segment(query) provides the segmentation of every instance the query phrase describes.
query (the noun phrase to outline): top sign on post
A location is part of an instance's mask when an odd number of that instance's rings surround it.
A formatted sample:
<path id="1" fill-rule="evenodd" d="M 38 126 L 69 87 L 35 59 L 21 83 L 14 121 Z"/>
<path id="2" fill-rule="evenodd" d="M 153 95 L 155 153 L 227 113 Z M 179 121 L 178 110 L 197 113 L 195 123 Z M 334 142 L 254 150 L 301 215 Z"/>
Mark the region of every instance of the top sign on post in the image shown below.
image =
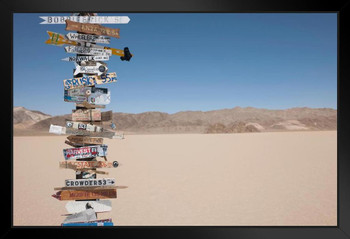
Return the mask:
<path id="1" fill-rule="evenodd" d="M 44 21 L 39 24 L 66 24 L 65 20 L 70 20 L 76 22 L 83 23 L 104 24 L 127 24 L 130 20 L 130 18 L 126 16 L 40 16 L 40 18 L 44 20 Z"/>

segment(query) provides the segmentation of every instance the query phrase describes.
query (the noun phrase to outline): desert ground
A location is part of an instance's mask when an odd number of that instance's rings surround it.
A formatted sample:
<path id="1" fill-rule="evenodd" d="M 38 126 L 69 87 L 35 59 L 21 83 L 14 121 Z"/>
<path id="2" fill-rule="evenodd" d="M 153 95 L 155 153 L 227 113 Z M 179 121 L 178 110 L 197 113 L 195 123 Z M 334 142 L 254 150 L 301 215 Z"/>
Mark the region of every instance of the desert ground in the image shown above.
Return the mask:
<path id="1" fill-rule="evenodd" d="M 98 218 L 112 218 L 115 226 L 294 226 L 335 226 L 337 222 L 337 131 L 315 131 L 303 132 L 290 132 L 241 133 L 233 134 L 172 134 L 150 135 L 126 135 L 124 140 L 114 139 L 105 139 L 108 149 L 108 161 L 117 160 L 120 164 L 119 168 L 104 169 L 110 173 L 106 177 L 116 178 L 117 185 L 128 186 L 128 189 L 117 189 L 117 199 L 111 199 L 113 208 L 111 212 L 98 214 Z M 13 226 L 60 226 L 64 219 L 66 201 L 60 201 L 50 196 L 55 192 L 53 187 L 64 187 L 64 179 L 75 179 L 75 172 L 70 169 L 59 169 L 58 162 L 64 160 L 62 149 L 71 147 L 64 143 L 66 136 L 15 136 L 13 142 Z M 102 178 L 103 174 L 96 177 Z"/>

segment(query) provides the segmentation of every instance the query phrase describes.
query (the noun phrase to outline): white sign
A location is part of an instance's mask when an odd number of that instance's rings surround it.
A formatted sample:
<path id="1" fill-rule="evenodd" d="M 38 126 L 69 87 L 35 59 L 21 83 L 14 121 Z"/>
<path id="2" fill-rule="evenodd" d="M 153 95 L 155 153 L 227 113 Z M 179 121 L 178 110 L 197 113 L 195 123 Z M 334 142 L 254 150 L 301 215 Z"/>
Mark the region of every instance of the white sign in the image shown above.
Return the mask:
<path id="1" fill-rule="evenodd" d="M 73 53 L 89 55 L 95 55 L 110 56 L 112 55 L 112 51 L 107 49 L 97 48 L 90 47 L 74 46 L 66 46 L 65 48 L 66 52 Z"/>
<path id="2" fill-rule="evenodd" d="M 100 43 L 109 44 L 110 42 L 110 37 L 104 36 L 95 35 L 83 34 L 75 33 L 69 32 L 71 33 L 66 34 L 66 36 L 69 40 L 76 41 L 90 42 L 95 43 Z"/>
<path id="3" fill-rule="evenodd" d="M 89 61 L 107 61 L 109 60 L 109 56 L 72 56 L 74 57 L 69 57 L 61 59 L 64 61 L 76 62 Z"/>
<path id="4" fill-rule="evenodd" d="M 77 213 L 84 211 L 88 208 L 93 208 L 95 212 L 99 213 L 100 212 L 106 212 L 111 211 L 112 207 L 112 204 L 110 200 L 99 200 L 97 201 L 70 201 L 65 205 L 66 209 L 70 214 Z"/>
<path id="5" fill-rule="evenodd" d="M 44 20 L 44 21 L 39 24 L 66 24 L 65 20 L 69 19 L 68 20 L 77 22 L 82 23 L 103 24 L 127 24 L 130 20 L 131 19 L 127 16 L 40 16 L 40 18 Z"/>
<path id="6" fill-rule="evenodd" d="M 97 220 L 96 214 L 94 210 L 95 209 L 90 208 L 84 211 L 67 216 L 65 220 L 64 219 L 63 223 L 83 222 L 87 222 L 90 221 Z"/>
<path id="7" fill-rule="evenodd" d="M 97 74 L 99 76 L 106 72 L 108 69 L 108 68 L 100 63 L 96 63 L 96 66 L 80 66 L 79 64 L 75 63 L 75 66 L 76 68 L 73 74 L 76 75 L 80 73 L 89 74 Z"/>
<path id="8" fill-rule="evenodd" d="M 50 126 L 49 133 L 57 134 L 61 135 L 59 134 L 65 134 L 66 132 L 66 128 L 61 126 L 56 125 L 52 125 L 52 123 Z"/>
<path id="9" fill-rule="evenodd" d="M 101 179 L 71 179 L 65 180 L 65 186 L 68 187 L 88 187 L 105 186 L 113 186 L 115 183 L 115 179 L 113 178 L 103 178 Z"/>

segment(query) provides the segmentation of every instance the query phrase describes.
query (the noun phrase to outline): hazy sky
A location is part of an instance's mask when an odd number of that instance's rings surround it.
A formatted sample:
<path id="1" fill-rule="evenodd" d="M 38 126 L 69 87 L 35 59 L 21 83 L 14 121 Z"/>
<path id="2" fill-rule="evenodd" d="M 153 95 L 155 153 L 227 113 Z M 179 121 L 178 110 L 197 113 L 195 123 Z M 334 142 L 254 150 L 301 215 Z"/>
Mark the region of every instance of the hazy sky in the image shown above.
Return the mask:
<path id="1" fill-rule="evenodd" d="M 120 28 L 120 39 L 112 38 L 110 47 L 121 49 L 127 46 L 134 55 L 130 62 L 121 61 L 118 56 L 113 56 L 107 61 L 109 72 L 117 72 L 118 82 L 99 86 L 109 88 L 111 92 L 111 102 L 105 109 L 117 112 L 138 113 L 148 111 L 158 111 L 172 113 L 188 110 L 200 110 L 204 111 L 227 108 L 232 108 L 236 106 L 281 109 L 296 107 L 337 108 L 337 15 L 333 13 L 325 13 L 233 14 L 229 13 L 215 14 L 198 13 L 194 14 L 164 13 L 126 14 L 98 13 L 102 16 L 114 15 L 129 16 L 131 20 L 128 24 L 104 24 L 108 27 Z M 34 14 L 14 13 L 14 24 L 13 53 L 14 59 L 13 86 L 14 106 L 21 106 L 53 115 L 70 114 L 75 107 L 74 103 L 63 102 L 63 80 L 73 77 L 74 63 L 60 60 L 74 54 L 66 53 L 63 47 L 44 44 L 48 37 L 46 30 L 66 34 L 65 24 L 55 25 L 38 24 L 42 21 L 38 16 L 71 15 L 67 13 L 46 13 Z"/>

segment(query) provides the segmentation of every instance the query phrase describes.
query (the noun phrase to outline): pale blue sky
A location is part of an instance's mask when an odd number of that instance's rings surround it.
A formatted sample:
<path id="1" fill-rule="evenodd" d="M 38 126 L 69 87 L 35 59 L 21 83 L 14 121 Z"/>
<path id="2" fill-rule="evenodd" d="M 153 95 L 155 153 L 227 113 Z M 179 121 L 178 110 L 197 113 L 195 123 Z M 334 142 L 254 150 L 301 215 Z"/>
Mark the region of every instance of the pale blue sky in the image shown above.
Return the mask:
<path id="1" fill-rule="evenodd" d="M 129 16 L 131 20 L 128 24 L 104 25 L 109 27 L 120 28 L 120 39 L 113 38 L 108 46 L 121 49 L 127 45 L 134 56 L 130 62 L 121 61 L 116 55 L 107 61 L 109 72 L 117 72 L 119 82 L 99 86 L 111 89 L 111 103 L 105 108 L 117 112 L 138 113 L 148 111 L 158 111 L 172 113 L 189 110 L 200 110 L 204 111 L 236 107 L 234 106 L 279 109 L 295 107 L 324 107 L 337 108 L 337 15 L 333 13 L 275 13 L 241 14 L 225 13 L 219 14 L 185 13 L 101 14 L 97 15 L 114 15 Z M 50 25 L 38 24 L 42 21 L 38 16 L 59 15 L 71 15 L 67 13 L 42 13 L 38 14 L 14 13 L 14 38 L 13 42 L 14 70 L 13 86 L 14 106 L 21 106 L 53 115 L 69 114 L 74 107 L 74 103 L 68 103 L 63 101 L 63 79 L 73 78 L 74 63 L 60 60 L 65 57 L 74 55 L 65 52 L 63 47 L 48 45 L 44 43 L 48 38 L 47 30 L 64 34 L 68 33 L 65 29 L 65 25 Z"/>

